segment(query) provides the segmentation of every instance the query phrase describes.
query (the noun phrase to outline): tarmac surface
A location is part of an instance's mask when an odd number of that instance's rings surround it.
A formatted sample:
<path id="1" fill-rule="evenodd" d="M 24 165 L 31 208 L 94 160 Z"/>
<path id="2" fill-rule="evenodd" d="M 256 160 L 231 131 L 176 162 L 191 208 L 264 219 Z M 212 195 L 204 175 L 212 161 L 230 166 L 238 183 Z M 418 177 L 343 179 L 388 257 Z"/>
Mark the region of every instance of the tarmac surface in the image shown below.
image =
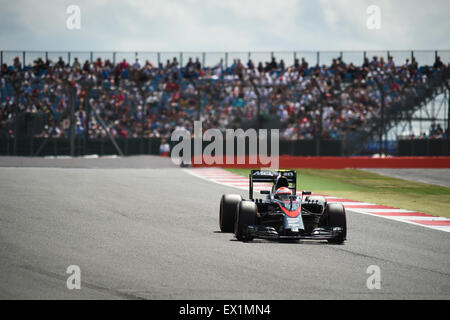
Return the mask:
<path id="1" fill-rule="evenodd" d="M 411 181 L 420 182 L 437 185 L 441 186 L 450 187 L 450 169 L 442 169 L 438 168 L 434 169 L 374 169 L 362 169 L 364 170 L 376 173 L 383 175 Z"/>
<path id="2" fill-rule="evenodd" d="M 0 156 L 0 167 L 37 167 L 60 168 L 89 168 L 93 169 L 100 168 L 107 168 L 111 169 L 122 168 L 132 168 L 136 169 L 149 168 L 165 168 L 176 167 L 169 158 L 156 156 L 132 156 L 128 157 L 108 156 L 100 157 L 96 155 L 90 155 L 92 156 L 80 157 L 26 157 L 4 156 Z"/>
<path id="3" fill-rule="evenodd" d="M 136 157 L 137 159 L 105 159 L 119 162 L 100 161 L 87 165 L 80 159 L 53 159 L 53 168 L 42 159 L 37 162 L 28 159 L 19 165 L 0 159 L 0 264 L 0 299 L 450 299 L 450 235 L 446 233 L 399 222 L 347 211 L 348 227 L 348 241 L 343 245 L 306 241 L 291 243 L 283 243 L 259 240 L 248 243 L 236 242 L 232 234 L 220 233 L 218 225 L 219 202 L 222 193 L 240 193 L 246 197 L 246 192 L 196 178 L 184 170 L 172 167 L 170 160 L 152 157 Z M 67 290 L 66 282 L 70 275 L 65 272 L 71 264 L 81 268 L 81 290 Z M 381 289 L 368 289 L 366 283 L 369 277 L 367 270 L 372 265 L 379 266 L 381 273 Z M 130 168 L 139 164 L 146 169 Z"/>

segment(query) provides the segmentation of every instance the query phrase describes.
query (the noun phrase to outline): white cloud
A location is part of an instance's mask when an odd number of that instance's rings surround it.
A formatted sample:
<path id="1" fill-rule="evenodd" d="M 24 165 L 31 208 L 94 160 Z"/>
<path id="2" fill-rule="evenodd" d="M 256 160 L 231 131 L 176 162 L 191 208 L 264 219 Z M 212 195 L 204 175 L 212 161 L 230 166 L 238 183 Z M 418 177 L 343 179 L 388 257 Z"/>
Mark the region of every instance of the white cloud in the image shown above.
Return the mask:
<path id="1" fill-rule="evenodd" d="M 0 15 L 0 42 L 4 49 L 71 50 L 93 50 L 208 51 L 293 50 L 339 50 L 388 49 L 445 49 L 450 47 L 448 35 L 450 21 L 446 15 L 450 8 L 450 1 L 438 0 L 425 3 L 418 0 L 360 0 L 321 0 L 317 2 L 306 0 L 181 0 L 176 1 L 160 0 L 130 0 L 126 1 L 112 0 L 66 0 L 60 1 L 42 0 L 38 2 L 29 0 L 16 0 L 3 3 Z M 80 5 L 82 17 L 82 28 L 78 31 L 69 31 L 65 28 L 66 8 L 70 4 Z M 381 30 L 367 30 L 366 25 L 366 7 L 373 3 L 381 8 L 382 24 Z"/>
<path id="2" fill-rule="evenodd" d="M 320 0 L 321 9 L 324 13 L 325 20 L 331 32 L 336 34 L 346 46 L 350 46 L 356 49 L 429 49 L 438 48 L 447 49 L 450 43 L 441 43 L 439 40 L 450 31 L 450 22 L 443 12 L 448 12 L 450 5 L 449 1 L 430 1 L 426 3 L 418 0 L 364 0 L 360 1 L 344 0 Z M 377 5 L 381 10 L 381 30 L 370 30 L 366 28 L 367 15 L 366 10 L 369 5 Z"/>

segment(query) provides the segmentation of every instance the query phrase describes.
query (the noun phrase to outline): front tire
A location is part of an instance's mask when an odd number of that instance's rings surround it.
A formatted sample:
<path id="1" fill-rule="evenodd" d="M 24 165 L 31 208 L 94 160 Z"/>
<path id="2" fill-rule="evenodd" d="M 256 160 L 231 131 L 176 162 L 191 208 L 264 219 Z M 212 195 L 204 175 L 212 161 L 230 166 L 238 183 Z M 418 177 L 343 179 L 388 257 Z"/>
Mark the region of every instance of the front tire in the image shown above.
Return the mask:
<path id="1" fill-rule="evenodd" d="M 330 243 L 336 243 L 341 244 L 346 240 L 347 230 L 346 215 L 344 206 L 340 203 L 328 203 L 326 209 L 326 223 L 329 228 L 339 227 L 343 229 L 343 232 L 338 236 L 332 239 L 327 240 Z"/>
<path id="2" fill-rule="evenodd" d="M 255 203 L 251 201 L 241 201 L 238 206 L 237 215 L 235 225 L 235 237 L 240 241 L 250 241 L 254 238 L 250 236 L 247 229 L 249 225 L 255 225 L 256 221 L 257 207 Z"/>
<path id="3" fill-rule="evenodd" d="M 222 196 L 220 203 L 219 224 L 221 232 L 230 233 L 234 232 L 234 228 L 237 211 L 238 204 L 242 201 L 242 197 L 240 195 L 232 194 L 226 194 Z"/>

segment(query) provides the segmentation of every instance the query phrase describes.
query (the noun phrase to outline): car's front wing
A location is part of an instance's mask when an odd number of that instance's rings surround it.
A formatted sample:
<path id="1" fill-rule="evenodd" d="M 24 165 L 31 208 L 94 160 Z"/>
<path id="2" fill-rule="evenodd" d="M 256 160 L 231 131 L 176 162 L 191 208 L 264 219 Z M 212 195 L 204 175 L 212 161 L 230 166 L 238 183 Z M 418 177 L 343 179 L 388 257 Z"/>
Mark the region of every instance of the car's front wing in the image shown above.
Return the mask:
<path id="1" fill-rule="evenodd" d="M 323 228 L 317 228 L 312 231 L 310 235 L 303 234 L 301 230 L 298 232 L 287 232 L 283 234 L 279 234 L 273 227 L 263 226 L 253 225 L 255 226 L 248 226 L 247 231 L 249 236 L 254 238 L 269 239 L 293 239 L 316 240 L 328 240 L 338 238 L 342 233 L 344 229 L 337 227 L 331 229 Z"/>

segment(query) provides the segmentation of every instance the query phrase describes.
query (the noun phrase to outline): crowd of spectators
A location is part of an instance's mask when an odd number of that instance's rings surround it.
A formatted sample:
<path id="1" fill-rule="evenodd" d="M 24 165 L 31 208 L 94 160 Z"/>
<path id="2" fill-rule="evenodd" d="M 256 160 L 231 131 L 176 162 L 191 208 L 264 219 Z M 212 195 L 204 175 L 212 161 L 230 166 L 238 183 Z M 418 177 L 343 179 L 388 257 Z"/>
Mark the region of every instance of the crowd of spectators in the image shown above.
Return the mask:
<path id="1" fill-rule="evenodd" d="M 433 139 L 439 139 L 444 138 L 445 134 L 446 134 L 441 125 L 441 124 L 438 123 L 437 125 L 434 123 L 433 123 L 429 131 L 428 138 Z"/>
<path id="2" fill-rule="evenodd" d="M 407 139 L 411 140 L 418 139 L 443 139 L 448 137 L 448 127 L 445 131 L 440 123 L 432 123 L 428 131 L 426 132 L 421 132 L 418 136 L 413 133 L 412 133 L 406 136 L 402 136 L 399 138 L 403 139 Z"/>
<path id="3" fill-rule="evenodd" d="M 254 63 L 251 59 L 245 63 L 238 59 L 234 60 L 230 66 L 225 66 L 223 59 L 213 66 L 203 66 L 198 58 L 190 58 L 182 67 L 176 57 L 158 65 L 138 60 L 130 62 L 124 60 L 114 64 L 109 60 L 79 61 L 77 57 L 69 64 L 61 58 L 55 62 L 39 58 L 28 66 L 23 66 L 17 57 L 11 65 L 1 65 L 0 90 L 0 136 L 14 136 L 14 115 L 24 113 L 46 115 L 47 125 L 36 136 L 68 137 L 70 122 L 70 105 L 73 98 L 76 135 L 85 136 L 87 109 L 97 113 L 105 122 L 113 136 L 126 137 L 154 137 L 169 138 L 173 130 L 183 128 L 190 131 L 194 120 L 202 120 L 204 128 L 240 128 L 251 122 L 260 111 L 261 119 L 275 119 L 279 122 L 281 139 L 311 139 L 320 134 L 324 138 L 339 139 L 350 133 L 360 130 L 371 131 L 379 124 L 381 101 L 380 87 L 385 91 L 385 107 L 388 112 L 402 111 L 431 92 L 435 75 L 443 69 L 448 77 L 447 67 L 438 56 L 433 66 L 419 66 L 414 58 L 397 65 L 391 56 L 387 61 L 375 56 L 370 59 L 366 58 L 361 66 L 346 63 L 340 58 L 333 59 L 331 65 L 311 66 L 303 59 L 296 59 L 293 65 L 287 66 L 283 60 Z M 92 138 L 102 137 L 106 134 L 95 117 L 91 115 L 88 136 Z"/>

